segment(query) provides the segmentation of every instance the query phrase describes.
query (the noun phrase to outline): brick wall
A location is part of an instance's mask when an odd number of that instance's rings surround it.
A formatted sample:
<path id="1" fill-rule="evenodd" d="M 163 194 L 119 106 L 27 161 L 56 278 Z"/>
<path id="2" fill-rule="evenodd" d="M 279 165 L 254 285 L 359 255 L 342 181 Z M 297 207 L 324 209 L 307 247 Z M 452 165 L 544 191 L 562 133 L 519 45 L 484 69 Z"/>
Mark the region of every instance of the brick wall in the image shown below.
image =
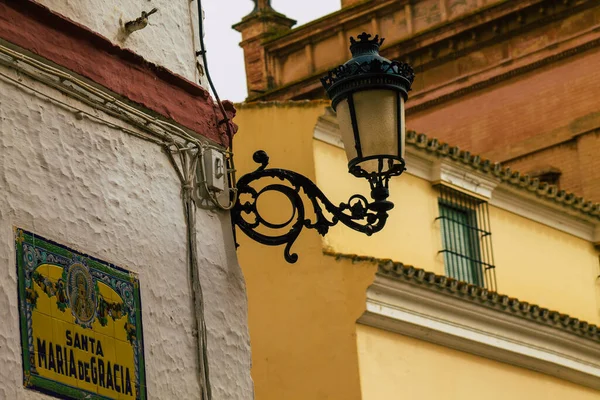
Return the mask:
<path id="1" fill-rule="evenodd" d="M 600 91 L 600 49 L 596 48 L 561 62 L 555 63 L 481 91 L 412 115 L 407 118 L 407 127 L 497 161 L 505 162 L 524 173 L 543 166 L 553 166 L 562 170 L 561 187 L 596 201 L 600 201 L 600 181 L 598 177 L 600 146 L 597 130 L 600 126 L 600 103 L 597 96 Z"/>
<path id="2" fill-rule="evenodd" d="M 596 130 L 571 140 L 535 153 L 524 156 L 505 163 L 506 166 L 524 173 L 543 169 L 549 166 L 557 167 L 562 173 L 559 184 L 560 188 L 574 192 L 590 200 L 600 201 L 600 156 L 600 130 Z"/>
<path id="3" fill-rule="evenodd" d="M 588 198 L 598 201 L 600 200 L 600 130 L 596 130 L 595 132 L 581 137 L 578 143 L 579 145 L 579 166 L 583 190 L 583 195 Z"/>
<path id="4" fill-rule="evenodd" d="M 577 139 L 561 144 L 539 152 L 528 155 L 505 164 L 513 170 L 523 173 L 528 173 L 546 168 L 549 166 L 553 166 L 561 171 L 561 175 L 558 186 L 562 189 L 569 190 L 584 196 L 584 189 L 582 185 L 581 174 L 578 161 L 579 157 L 579 144 Z"/>

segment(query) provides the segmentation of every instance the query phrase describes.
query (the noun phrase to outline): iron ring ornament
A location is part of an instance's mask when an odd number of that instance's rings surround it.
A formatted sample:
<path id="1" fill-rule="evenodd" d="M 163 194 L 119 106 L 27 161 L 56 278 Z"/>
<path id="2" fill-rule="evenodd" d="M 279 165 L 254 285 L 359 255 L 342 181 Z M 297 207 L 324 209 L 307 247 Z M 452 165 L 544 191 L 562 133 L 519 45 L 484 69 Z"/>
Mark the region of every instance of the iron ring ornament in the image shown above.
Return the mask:
<path id="1" fill-rule="evenodd" d="M 382 229 L 388 217 L 387 210 L 379 207 L 380 203 L 376 201 L 371 203 L 362 195 L 354 195 L 345 203 L 335 206 L 311 180 L 301 174 L 285 169 L 268 168 L 269 158 L 265 151 L 260 150 L 254 153 L 253 160 L 260 165 L 255 171 L 241 177 L 237 183 L 238 193 L 238 199 L 236 205 L 232 210 L 232 220 L 246 235 L 260 243 L 272 246 L 285 245 L 284 254 L 285 260 L 290 263 L 295 263 L 298 259 L 298 255 L 291 252 L 291 248 L 298 237 L 303 228 L 315 229 L 323 236 L 328 232 L 330 228 L 340 222 L 357 231 L 370 235 Z M 292 215 L 285 223 L 276 223 L 268 222 L 258 210 L 257 203 L 260 196 L 273 190 L 287 197 L 292 206 Z M 254 188 L 254 184 L 264 178 L 276 178 L 288 184 L 270 183 L 259 190 Z M 273 229 L 287 228 L 286 232 L 279 234 L 269 234 L 260 232 L 261 226 Z M 314 221 L 306 216 L 307 207 L 311 207 L 314 214 Z M 250 200 L 246 201 L 242 199 L 250 195 Z M 308 204 L 302 198 L 307 198 Z"/>
<path id="2" fill-rule="evenodd" d="M 340 222 L 354 230 L 370 235 L 383 229 L 388 217 L 388 212 L 395 206 L 388 199 L 390 177 L 401 175 L 405 170 L 404 154 L 404 105 L 415 76 L 412 68 L 406 63 L 388 60 L 378 54 L 383 40 L 363 32 L 357 39 L 350 38 L 352 59 L 329 72 L 321 81 L 332 102 L 332 107 L 338 114 L 338 119 L 348 158 L 348 172 L 355 176 L 367 179 L 370 185 L 372 202 L 360 194 L 352 195 L 347 202 L 334 205 L 310 179 L 296 172 L 284 169 L 268 168 L 269 158 L 262 149 L 254 153 L 253 160 L 260 165 L 256 170 L 241 177 L 237 183 L 237 199 L 232 211 L 232 223 L 237 226 L 248 236 L 259 243 L 271 246 L 285 245 L 284 256 L 287 262 L 295 263 L 299 256 L 290 250 L 303 228 L 315 229 L 323 236 L 327 234 L 330 228 Z M 258 199 L 270 191 L 284 195 L 292 206 L 291 216 L 285 221 L 277 223 L 268 220 L 261 213 L 257 205 Z M 366 116 L 366 121 L 391 119 L 392 123 L 380 126 L 372 123 L 360 123 Z"/>

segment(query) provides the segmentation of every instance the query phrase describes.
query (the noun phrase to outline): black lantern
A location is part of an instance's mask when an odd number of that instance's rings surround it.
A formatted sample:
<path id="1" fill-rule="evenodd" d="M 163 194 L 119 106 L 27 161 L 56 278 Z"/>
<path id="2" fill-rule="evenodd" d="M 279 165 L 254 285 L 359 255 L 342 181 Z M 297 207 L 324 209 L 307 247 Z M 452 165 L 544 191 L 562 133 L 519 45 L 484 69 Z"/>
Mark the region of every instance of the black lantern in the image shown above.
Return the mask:
<path id="1" fill-rule="evenodd" d="M 371 183 L 373 200 L 380 201 L 380 207 L 394 207 L 390 202 L 383 202 L 388 195 L 387 185 L 390 177 L 399 175 L 405 170 L 404 153 L 405 134 L 404 105 L 414 79 L 414 72 L 408 64 L 389 60 L 380 56 L 379 49 L 384 41 L 377 36 L 370 40 L 371 35 L 363 32 L 356 40 L 352 37 L 350 49 L 353 57 L 346 63 L 330 71 L 321 81 L 332 101 L 332 107 L 336 112 L 339 125 L 348 158 L 349 172 L 358 177 L 367 177 Z"/>
<path id="2" fill-rule="evenodd" d="M 369 182 L 373 201 L 369 202 L 363 195 L 354 194 L 348 201 L 337 206 L 331 203 L 314 183 L 302 175 L 290 170 L 267 168 L 269 159 L 265 151 L 257 151 L 252 158 L 261 165 L 254 171 L 241 177 L 236 186 L 238 197 L 232 212 L 232 222 L 251 238 L 265 245 L 285 245 L 284 257 L 293 264 L 299 257 L 291 252 L 291 247 L 303 228 L 314 228 L 322 235 L 339 222 L 355 230 L 370 235 L 382 229 L 388 217 L 388 211 L 393 208 L 393 203 L 387 201 L 389 194 L 389 179 L 400 174 L 405 170 L 404 153 L 404 104 L 414 78 L 413 68 L 404 63 L 387 60 L 379 55 L 379 49 L 384 39 L 370 39 L 371 35 L 363 32 L 356 40 L 350 37 L 353 59 L 330 71 L 321 81 L 332 101 L 332 107 L 336 112 L 349 163 L 349 172 L 357 177 L 365 177 Z M 271 190 L 286 195 L 293 207 L 292 215 L 288 221 L 282 224 L 271 223 L 264 219 L 257 208 L 257 199 Z M 307 207 L 303 198 L 307 198 L 315 215 L 314 220 L 305 217 Z M 256 182 L 268 182 L 262 178 L 276 178 L 288 184 L 275 183 L 259 186 Z M 283 233 L 266 233 L 264 228 L 275 230 L 284 229 Z"/>

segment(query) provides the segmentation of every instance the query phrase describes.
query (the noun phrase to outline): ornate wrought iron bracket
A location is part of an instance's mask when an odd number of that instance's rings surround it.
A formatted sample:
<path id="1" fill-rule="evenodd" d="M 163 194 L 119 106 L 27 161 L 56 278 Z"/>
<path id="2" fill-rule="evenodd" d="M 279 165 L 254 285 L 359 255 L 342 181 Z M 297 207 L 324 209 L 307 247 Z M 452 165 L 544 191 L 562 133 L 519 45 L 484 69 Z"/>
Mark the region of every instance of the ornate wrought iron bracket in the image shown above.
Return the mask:
<path id="1" fill-rule="evenodd" d="M 237 183 L 238 197 L 237 202 L 232 211 L 232 223 L 237 226 L 249 237 L 260 243 L 271 246 L 285 245 L 284 256 L 289 263 L 295 263 L 298 259 L 298 255 L 291 252 L 291 247 L 298 237 L 303 228 L 316 229 L 323 237 L 330 228 L 340 222 L 357 231 L 370 235 L 381 230 L 384 226 L 388 217 L 388 212 L 394 205 L 387 200 L 389 175 L 383 177 L 375 173 L 361 175 L 368 179 L 371 185 L 371 195 L 375 201 L 370 202 L 363 196 L 358 194 L 351 196 L 347 203 L 336 206 L 328 200 L 321 190 L 308 178 L 298 173 L 283 169 L 268 168 L 269 156 L 261 150 L 254 153 L 253 160 L 260 165 L 256 170 L 241 177 Z M 268 192 L 277 192 L 286 196 L 292 205 L 292 214 L 287 221 L 280 223 L 269 222 L 261 214 L 257 207 L 258 198 Z M 253 186 L 263 178 L 276 178 L 288 184 L 274 183 Z M 314 213 L 314 221 L 306 217 L 306 208 L 312 206 Z M 403 164 L 400 172 L 404 170 Z"/>

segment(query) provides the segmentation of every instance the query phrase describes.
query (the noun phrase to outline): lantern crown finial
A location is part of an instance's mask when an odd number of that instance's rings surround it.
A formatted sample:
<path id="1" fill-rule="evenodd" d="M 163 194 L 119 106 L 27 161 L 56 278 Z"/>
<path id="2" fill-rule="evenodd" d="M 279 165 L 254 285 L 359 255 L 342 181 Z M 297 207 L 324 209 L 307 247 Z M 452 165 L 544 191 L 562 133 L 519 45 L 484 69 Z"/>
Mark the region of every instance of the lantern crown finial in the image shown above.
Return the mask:
<path id="1" fill-rule="evenodd" d="M 372 35 L 364 32 L 357 36 L 358 41 L 354 37 L 350 37 L 350 50 L 353 56 L 355 56 L 369 52 L 378 52 L 380 47 L 383 43 L 385 39 L 383 38 L 379 39 L 379 35 L 375 35 L 374 39 L 370 39 Z"/>
<path id="2" fill-rule="evenodd" d="M 370 90 L 374 88 L 399 91 L 406 101 L 414 79 L 414 72 L 410 65 L 403 62 L 391 61 L 379 55 L 379 48 L 385 40 L 377 35 L 372 38 L 371 34 L 364 32 L 354 38 L 350 38 L 352 58 L 345 63 L 329 71 L 327 75 L 321 78 L 321 82 L 332 102 L 332 109 L 336 109 L 337 104 L 351 93 L 363 90 Z"/>

